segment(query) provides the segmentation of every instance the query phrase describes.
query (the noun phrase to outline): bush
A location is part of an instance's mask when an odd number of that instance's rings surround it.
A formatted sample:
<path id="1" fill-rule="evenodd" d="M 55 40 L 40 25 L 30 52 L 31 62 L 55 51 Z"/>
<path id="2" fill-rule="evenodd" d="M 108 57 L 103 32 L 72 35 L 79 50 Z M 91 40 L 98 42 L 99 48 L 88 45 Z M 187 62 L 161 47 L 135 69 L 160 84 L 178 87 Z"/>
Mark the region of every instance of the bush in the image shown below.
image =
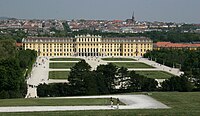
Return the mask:
<path id="1" fill-rule="evenodd" d="M 187 92 L 192 90 L 193 88 L 193 86 L 186 76 L 180 76 L 182 77 L 175 76 L 173 77 L 169 78 L 171 79 L 165 80 L 165 81 L 161 83 L 162 89 L 164 91 L 174 91 Z"/>
<path id="2" fill-rule="evenodd" d="M 4 90 L 3 89 L 0 93 L 0 99 L 8 99 L 10 97 L 8 92 Z"/>

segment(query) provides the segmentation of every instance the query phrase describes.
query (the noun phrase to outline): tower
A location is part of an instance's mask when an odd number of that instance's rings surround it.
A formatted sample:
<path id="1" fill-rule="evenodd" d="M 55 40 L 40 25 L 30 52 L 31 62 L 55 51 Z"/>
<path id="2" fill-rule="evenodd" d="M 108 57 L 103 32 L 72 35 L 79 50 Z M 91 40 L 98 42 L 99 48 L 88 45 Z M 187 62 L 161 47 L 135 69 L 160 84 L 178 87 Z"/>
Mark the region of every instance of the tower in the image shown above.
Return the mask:
<path id="1" fill-rule="evenodd" d="M 133 23 L 135 21 L 134 12 L 133 10 L 132 19 Z"/>
<path id="2" fill-rule="evenodd" d="M 133 24 L 135 24 L 135 16 L 133 15 L 135 15 L 133 10 L 132 19 Z"/>

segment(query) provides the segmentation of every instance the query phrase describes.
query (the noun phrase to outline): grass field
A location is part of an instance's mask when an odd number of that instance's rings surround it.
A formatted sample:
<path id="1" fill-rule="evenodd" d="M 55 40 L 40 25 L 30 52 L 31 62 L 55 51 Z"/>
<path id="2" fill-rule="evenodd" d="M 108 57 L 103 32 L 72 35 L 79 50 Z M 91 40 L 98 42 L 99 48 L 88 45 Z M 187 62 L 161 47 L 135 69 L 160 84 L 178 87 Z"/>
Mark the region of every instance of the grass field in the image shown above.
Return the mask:
<path id="1" fill-rule="evenodd" d="M 82 59 L 80 58 L 51 58 L 50 61 L 80 61 Z"/>
<path id="2" fill-rule="evenodd" d="M 58 69 L 68 69 L 74 66 L 76 63 L 72 62 L 62 63 L 59 62 L 55 63 L 51 63 L 49 64 L 49 68 Z"/>
<path id="3" fill-rule="evenodd" d="M 129 58 L 102 58 L 102 60 L 109 61 L 137 61 L 135 59 Z"/>
<path id="4" fill-rule="evenodd" d="M 62 116 L 70 115 L 77 116 L 86 116 L 90 115 L 95 116 L 199 116 L 200 112 L 200 92 L 157 92 L 153 92 L 151 96 L 152 97 L 171 107 L 170 109 L 147 109 L 119 110 L 110 110 L 90 111 L 68 111 L 44 112 L 37 112 L 17 113 L 0 113 L 0 115 L 8 116 L 12 115 L 19 116 L 33 116 L 38 115 L 49 116 L 53 116 L 57 115 Z"/>
<path id="5" fill-rule="evenodd" d="M 144 63 L 138 62 L 113 62 L 112 64 L 117 65 L 115 66 L 120 67 L 133 68 L 155 68 L 151 66 Z"/>
<path id="6" fill-rule="evenodd" d="M 87 105 L 85 106 L 98 105 L 109 105 L 110 103 L 110 99 L 108 98 L 96 98 L 92 99 L 88 98 L 75 99 L 71 98 L 73 99 L 0 99 L 0 107 L 9 106 L 80 106 Z M 116 99 L 114 99 L 114 103 L 116 103 Z M 120 104 L 123 104 L 124 105 L 121 101 Z"/>
<path id="7" fill-rule="evenodd" d="M 68 79 L 69 73 L 71 72 L 67 71 L 50 71 L 49 74 L 49 79 Z"/>
<path id="8" fill-rule="evenodd" d="M 169 73 L 161 71 L 136 71 L 136 73 L 144 76 L 149 78 L 158 79 L 168 79 L 172 77 L 173 75 Z"/>

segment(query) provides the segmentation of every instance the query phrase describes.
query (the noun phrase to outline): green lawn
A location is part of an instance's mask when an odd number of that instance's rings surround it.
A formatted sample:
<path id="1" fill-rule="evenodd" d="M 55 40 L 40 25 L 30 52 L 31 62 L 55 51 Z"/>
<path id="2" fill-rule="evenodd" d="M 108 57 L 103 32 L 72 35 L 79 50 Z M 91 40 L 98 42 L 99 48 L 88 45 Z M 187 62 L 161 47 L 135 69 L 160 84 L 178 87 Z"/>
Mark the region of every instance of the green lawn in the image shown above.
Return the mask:
<path id="1" fill-rule="evenodd" d="M 108 98 L 98 98 L 90 99 L 92 98 L 87 98 L 73 99 L 75 98 L 69 99 L 44 99 L 41 98 L 37 99 L 0 99 L 0 107 L 15 106 L 81 106 L 86 105 L 86 106 L 90 105 L 88 106 L 95 105 L 109 105 L 110 103 L 110 99 Z M 114 103 L 116 103 L 116 99 L 114 99 Z M 121 102 L 120 104 L 121 104 L 125 105 Z"/>
<path id="2" fill-rule="evenodd" d="M 166 72 L 160 71 L 136 71 L 136 73 L 144 76 L 149 78 L 158 79 L 167 79 L 173 77 L 171 76 L 175 76 L 171 74 Z"/>
<path id="3" fill-rule="evenodd" d="M 49 68 L 58 69 L 68 69 L 74 66 L 76 63 L 72 62 L 66 62 L 68 63 L 64 62 L 65 63 L 61 62 L 55 62 L 57 63 L 52 62 L 49 64 Z"/>
<path id="4" fill-rule="evenodd" d="M 51 58 L 50 61 L 80 61 L 82 59 L 80 58 Z"/>
<path id="5" fill-rule="evenodd" d="M 50 71 L 49 74 L 49 79 L 68 79 L 69 73 L 71 72 L 67 71 Z"/>
<path id="6" fill-rule="evenodd" d="M 137 61 L 135 59 L 129 58 L 102 58 L 102 60 L 109 61 Z"/>
<path id="7" fill-rule="evenodd" d="M 132 68 L 155 68 L 151 66 L 144 63 L 138 62 L 113 62 L 111 63 L 117 66 L 117 67 L 121 67 Z"/>
<path id="8" fill-rule="evenodd" d="M 33 116 L 38 115 L 49 116 L 53 116 L 57 115 L 62 116 L 70 115 L 77 116 L 86 116 L 90 115 L 95 116 L 199 116 L 200 112 L 200 92 L 153 92 L 151 96 L 152 97 L 171 107 L 170 109 L 147 109 L 119 110 L 110 110 L 90 111 L 66 111 L 46 112 L 35 112 L 15 113 L 0 113 L 0 115 L 8 116 L 12 115 L 19 116 Z"/>

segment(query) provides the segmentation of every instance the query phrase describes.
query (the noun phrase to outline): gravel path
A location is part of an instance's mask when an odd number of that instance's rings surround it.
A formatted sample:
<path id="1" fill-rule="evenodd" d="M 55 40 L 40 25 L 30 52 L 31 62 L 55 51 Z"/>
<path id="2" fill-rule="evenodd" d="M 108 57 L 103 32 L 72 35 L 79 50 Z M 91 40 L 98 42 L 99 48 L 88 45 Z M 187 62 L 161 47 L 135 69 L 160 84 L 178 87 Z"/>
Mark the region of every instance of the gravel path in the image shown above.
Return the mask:
<path id="1" fill-rule="evenodd" d="M 62 97 L 46 98 L 49 99 L 60 99 L 67 98 L 65 99 L 76 98 L 109 98 L 111 97 L 116 98 L 120 98 L 118 99 L 127 105 L 121 105 L 120 104 L 119 109 L 162 109 L 171 108 L 154 99 L 149 96 L 145 95 L 106 95 L 104 96 L 89 96 L 71 97 Z M 0 112 L 26 112 L 43 111 L 59 111 L 76 110 L 109 110 L 118 108 L 116 106 L 112 107 L 109 106 L 111 105 L 106 105 L 104 106 L 30 106 L 24 107 L 26 106 L 12 107 L 0 107 Z"/>

